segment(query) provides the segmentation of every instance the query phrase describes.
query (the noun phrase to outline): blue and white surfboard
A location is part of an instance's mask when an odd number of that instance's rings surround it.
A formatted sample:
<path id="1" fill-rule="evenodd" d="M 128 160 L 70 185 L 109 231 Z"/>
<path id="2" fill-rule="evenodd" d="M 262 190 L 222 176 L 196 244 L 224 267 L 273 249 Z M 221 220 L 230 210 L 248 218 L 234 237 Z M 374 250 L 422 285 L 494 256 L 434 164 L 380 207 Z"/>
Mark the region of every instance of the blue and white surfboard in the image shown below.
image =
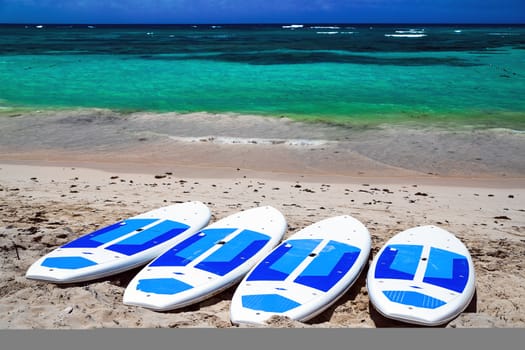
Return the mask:
<path id="1" fill-rule="evenodd" d="M 189 305 L 208 298 L 226 289 L 239 281 L 260 258 L 278 244 L 286 230 L 286 220 L 278 210 L 269 206 L 250 209 L 234 214 L 213 223 L 170 249 L 154 260 L 138 273 L 126 288 L 123 299 L 124 304 L 139 306 L 159 311 L 171 310 Z"/>
<path id="2" fill-rule="evenodd" d="M 209 208 L 199 201 L 193 201 L 163 207 L 129 218 L 80 237 L 54 250 L 41 258 L 31 265 L 26 273 L 26 278 L 58 283 L 73 283 L 91 280 L 115 274 L 144 265 L 178 242 L 190 236 L 209 223 L 211 215 Z"/>
<path id="3" fill-rule="evenodd" d="M 435 226 L 425 226 L 408 229 L 394 236 L 384 245 L 373 260 L 367 276 L 367 287 L 370 300 L 375 309 L 385 317 L 413 324 L 432 326 L 444 324 L 459 315 L 469 304 L 475 292 L 475 273 L 470 254 L 464 244 L 450 232 Z"/>
<path id="4" fill-rule="evenodd" d="M 368 260 L 371 247 L 371 240 L 369 232 L 361 222 L 349 216 L 337 216 L 320 221 L 300 230 L 283 242 L 259 262 L 247 275 L 238 286 L 232 299 L 230 311 L 231 321 L 236 324 L 246 323 L 262 324 L 275 315 L 284 316 L 294 320 L 306 321 L 316 316 L 330 306 L 353 285 Z"/>

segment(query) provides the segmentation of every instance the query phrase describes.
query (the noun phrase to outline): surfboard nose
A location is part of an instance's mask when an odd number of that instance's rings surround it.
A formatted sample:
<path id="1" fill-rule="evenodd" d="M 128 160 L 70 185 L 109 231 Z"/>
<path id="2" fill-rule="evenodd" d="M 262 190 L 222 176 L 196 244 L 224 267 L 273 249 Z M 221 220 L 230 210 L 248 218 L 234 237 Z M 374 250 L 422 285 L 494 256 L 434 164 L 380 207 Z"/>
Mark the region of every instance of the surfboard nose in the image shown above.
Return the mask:
<path id="1" fill-rule="evenodd" d="M 142 307 L 156 311 L 167 311 L 174 308 L 173 305 L 173 297 L 177 295 L 193 288 L 193 286 L 175 278 L 145 278 L 137 281 L 135 288 L 126 288 L 123 297 L 123 303 L 126 305 Z"/>
<path id="2" fill-rule="evenodd" d="M 236 324 L 240 324 L 244 323 L 249 324 L 263 324 L 274 315 L 283 314 L 302 305 L 296 301 L 278 294 L 270 293 L 265 294 L 257 294 L 243 295 L 240 299 L 241 307 L 230 308 L 230 318 L 232 323 Z"/>

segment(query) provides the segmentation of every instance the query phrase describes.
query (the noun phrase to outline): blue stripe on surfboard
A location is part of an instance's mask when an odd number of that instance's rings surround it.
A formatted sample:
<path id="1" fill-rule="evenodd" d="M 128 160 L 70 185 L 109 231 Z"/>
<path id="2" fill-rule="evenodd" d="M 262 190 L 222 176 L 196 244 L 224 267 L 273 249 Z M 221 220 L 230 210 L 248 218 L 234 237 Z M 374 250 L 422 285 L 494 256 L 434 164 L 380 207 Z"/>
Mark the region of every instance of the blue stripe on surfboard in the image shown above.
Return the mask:
<path id="1" fill-rule="evenodd" d="M 169 220 L 166 220 L 152 227 L 138 233 L 106 248 L 106 249 L 124 254 L 129 256 L 138 253 L 165 242 L 179 235 L 187 230 L 190 226 L 182 223 Z"/>
<path id="2" fill-rule="evenodd" d="M 70 257 L 48 257 L 42 262 L 41 266 L 52 268 L 67 269 L 79 269 L 91 266 L 97 265 L 97 263 L 88 259 L 81 257 L 76 257 L 72 256 Z"/>
<path id="3" fill-rule="evenodd" d="M 243 307 L 254 310 L 267 312 L 278 313 L 282 313 L 302 305 L 297 302 L 277 294 L 257 294 L 255 295 L 248 295 L 242 296 L 242 303 Z"/>
<path id="4" fill-rule="evenodd" d="M 390 290 L 388 291 L 383 291 L 384 294 L 390 301 L 401 304 L 411 306 L 430 309 L 435 309 L 447 303 L 443 301 L 418 292 L 412 291 L 408 291 Z"/>
<path id="5" fill-rule="evenodd" d="M 193 235 L 187 239 L 176 245 L 153 261 L 149 266 L 185 266 L 208 250 L 228 235 L 237 230 L 236 228 L 217 228 L 215 229 L 205 229 L 200 232 Z"/>
<path id="6" fill-rule="evenodd" d="M 376 265 L 375 274 L 375 278 L 412 280 L 413 279 L 419 263 L 423 247 L 422 245 L 400 244 L 396 244 L 387 246 L 379 257 Z"/>
<path id="7" fill-rule="evenodd" d="M 235 269 L 249 259 L 263 248 L 270 238 L 269 236 L 261 233 L 249 230 L 243 230 L 243 231 L 226 243 L 219 249 L 195 266 L 196 268 L 210 272 L 218 275 L 223 276 Z"/>
<path id="8" fill-rule="evenodd" d="M 428 262 L 423 282 L 438 286 L 461 293 L 464 289 L 467 283 L 469 275 L 469 265 L 466 257 L 456 253 L 441 249 L 432 247 L 430 251 Z"/>
<path id="9" fill-rule="evenodd" d="M 344 243 L 334 241 L 330 241 L 299 276 L 295 280 L 295 282 L 304 285 L 326 292 L 331 288 L 351 269 L 358 257 L 361 249 Z"/>
<path id="10" fill-rule="evenodd" d="M 323 240 L 319 239 L 299 239 L 297 240 L 289 240 L 282 243 L 266 258 L 262 262 L 258 263 L 254 270 L 250 274 L 247 278 L 248 281 L 264 280 L 271 281 L 284 281 L 297 267 L 319 244 Z"/>
<path id="11" fill-rule="evenodd" d="M 136 289 L 146 293 L 150 293 L 167 295 L 171 295 L 179 293 L 194 287 L 181 281 L 173 278 L 155 278 L 153 279 L 143 279 L 139 280 Z"/>
<path id="12" fill-rule="evenodd" d="M 95 248 L 132 232 L 140 228 L 150 224 L 158 220 L 159 219 L 128 219 L 100 229 L 70 242 L 61 247 L 64 248 Z"/>

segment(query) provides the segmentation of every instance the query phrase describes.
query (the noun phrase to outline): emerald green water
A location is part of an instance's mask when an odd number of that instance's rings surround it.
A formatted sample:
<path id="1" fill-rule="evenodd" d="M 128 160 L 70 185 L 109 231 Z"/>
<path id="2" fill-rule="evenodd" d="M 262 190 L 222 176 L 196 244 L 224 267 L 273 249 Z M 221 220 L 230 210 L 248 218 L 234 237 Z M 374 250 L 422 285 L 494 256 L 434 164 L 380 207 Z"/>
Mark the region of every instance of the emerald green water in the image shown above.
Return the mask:
<path id="1" fill-rule="evenodd" d="M 352 34 L 323 35 L 316 31 L 293 32 L 279 28 L 243 28 L 206 30 L 190 44 L 182 42 L 182 38 L 191 37 L 197 29 L 163 28 L 152 31 L 145 29 L 79 29 L 67 33 L 67 46 L 61 29 L 46 33 L 30 28 L 0 28 L 4 37 L 11 35 L 11 41 L 0 50 L 0 109 L 7 113 L 20 109 L 108 108 L 123 111 L 239 113 L 289 117 L 299 119 L 345 124 L 403 123 L 470 125 L 481 127 L 499 127 L 525 131 L 525 29 L 477 28 L 471 30 L 478 40 L 472 47 L 449 42 L 469 31 L 454 32 L 452 28 L 425 28 L 425 37 L 387 37 L 384 33 L 396 33 L 394 26 L 376 29 L 378 43 L 367 51 L 363 32 L 371 38 L 367 28 L 353 29 Z M 127 45 L 128 50 L 95 50 L 97 41 L 112 35 L 116 48 Z M 73 46 L 74 38 L 83 38 L 80 43 L 94 35 L 91 47 Z M 132 49 L 140 45 L 153 40 L 160 40 L 152 50 L 148 45 L 137 52 Z M 15 37 L 24 34 L 30 43 L 16 43 Z M 307 42 L 308 47 L 294 47 L 297 38 Z M 34 50 L 30 42 L 40 42 L 39 48 Z M 507 43 L 504 34 L 513 40 Z M 232 53 L 231 46 L 240 49 Z"/>

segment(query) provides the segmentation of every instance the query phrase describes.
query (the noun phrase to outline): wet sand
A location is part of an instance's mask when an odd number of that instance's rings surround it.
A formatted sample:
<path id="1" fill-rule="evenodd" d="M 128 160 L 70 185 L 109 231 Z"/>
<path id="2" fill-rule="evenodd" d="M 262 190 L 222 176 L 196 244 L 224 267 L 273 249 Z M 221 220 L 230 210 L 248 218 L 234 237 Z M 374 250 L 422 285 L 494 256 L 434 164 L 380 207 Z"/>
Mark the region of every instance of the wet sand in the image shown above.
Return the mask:
<path id="1" fill-rule="evenodd" d="M 208 123 L 209 116 L 180 116 L 175 124 L 164 115 L 131 114 L 125 116 L 126 123 L 106 111 L 51 112 L 52 120 L 40 121 L 41 115 L 25 115 L 0 118 L 0 253 L 2 260 L 0 280 L 0 328 L 18 329 L 37 328 L 49 329 L 190 327 L 221 328 L 233 327 L 228 314 L 233 288 L 198 304 L 170 312 L 157 312 L 121 304 L 123 292 L 136 270 L 95 281 L 63 286 L 28 280 L 24 276 L 26 270 L 37 258 L 76 237 L 119 220 L 175 202 L 200 200 L 211 208 L 213 221 L 238 211 L 261 205 L 271 205 L 282 211 L 288 222 L 287 237 L 313 222 L 332 216 L 346 214 L 361 220 L 373 235 L 370 261 L 390 236 L 410 227 L 431 224 L 447 229 L 463 241 L 471 253 L 476 269 L 476 296 L 466 311 L 443 327 L 525 327 L 525 321 L 525 199 L 525 145 L 522 134 L 507 130 L 467 130 L 380 128 L 355 129 L 295 123 L 284 118 L 268 120 L 250 116 L 222 116 L 219 123 Z M 377 314 L 369 303 L 365 283 L 366 269 L 350 291 L 319 316 L 306 323 L 277 319 L 262 327 L 302 327 L 339 328 L 410 327 L 406 324 L 388 320 Z"/>

